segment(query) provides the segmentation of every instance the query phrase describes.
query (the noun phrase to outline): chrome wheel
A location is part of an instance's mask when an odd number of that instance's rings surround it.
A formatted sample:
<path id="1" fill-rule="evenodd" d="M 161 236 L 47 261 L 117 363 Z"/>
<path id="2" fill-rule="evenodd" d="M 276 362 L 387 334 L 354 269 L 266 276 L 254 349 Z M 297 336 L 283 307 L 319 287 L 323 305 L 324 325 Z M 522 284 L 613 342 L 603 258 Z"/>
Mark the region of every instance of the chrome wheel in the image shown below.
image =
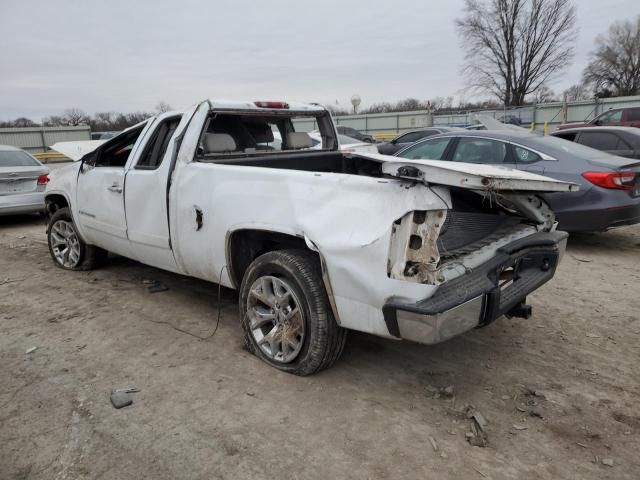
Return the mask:
<path id="1" fill-rule="evenodd" d="M 80 243 L 77 235 L 70 221 L 60 219 L 51 226 L 50 233 L 50 244 L 54 257 L 59 264 L 67 268 L 73 268 L 78 265 L 80 258 Z"/>
<path id="2" fill-rule="evenodd" d="M 246 305 L 246 314 L 248 318 L 250 331 L 256 343 L 265 355 L 271 359 L 283 363 L 288 363 L 294 360 L 300 352 L 304 343 L 305 323 L 303 308 L 293 289 L 286 280 L 272 276 L 264 276 L 257 279 L 250 288 Z"/>

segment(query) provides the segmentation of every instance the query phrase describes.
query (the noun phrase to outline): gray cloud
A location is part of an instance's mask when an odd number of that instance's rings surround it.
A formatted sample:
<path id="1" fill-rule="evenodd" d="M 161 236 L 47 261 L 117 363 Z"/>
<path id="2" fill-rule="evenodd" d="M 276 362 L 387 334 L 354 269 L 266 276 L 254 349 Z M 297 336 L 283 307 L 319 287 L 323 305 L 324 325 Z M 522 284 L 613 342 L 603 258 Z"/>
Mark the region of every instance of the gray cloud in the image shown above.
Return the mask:
<path id="1" fill-rule="evenodd" d="M 202 98 L 270 98 L 331 103 L 348 107 L 351 94 L 359 92 L 365 105 L 380 101 L 391 101 L 410 96 L 425 99 L 437 96 L 460 95 L 465 83 L 460 72 L 464 55 L 453 22 L 461 14 L 462 0 L 441 1 L 399 0 L 393 2 L 374 0 L 272 0 L 268 1 L 226 0 L 156 0 L 84 2 L 70 0 L 51 2 L 28 0 L 3 0 L 0 48 L 0 119 L 28 116 L 37 119 L 72 106 L 91 112 L 149 110 L 161 99 L 180 109 Z M 611 22 L 640 14 L 638 0 L 582 0 L 578 3 L 579 27 L 576 62 L 551 86 L 557 92 L 578 81 L 596 34 L 605 32 Z"/>

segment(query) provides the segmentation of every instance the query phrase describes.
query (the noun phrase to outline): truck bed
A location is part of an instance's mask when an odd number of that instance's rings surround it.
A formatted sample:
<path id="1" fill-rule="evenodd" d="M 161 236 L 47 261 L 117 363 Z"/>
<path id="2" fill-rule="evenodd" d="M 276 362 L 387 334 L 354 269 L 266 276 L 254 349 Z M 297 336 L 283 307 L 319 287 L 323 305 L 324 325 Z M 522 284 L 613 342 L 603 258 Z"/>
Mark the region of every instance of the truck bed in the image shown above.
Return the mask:
<path id="1" fill-rule="evenodd" d="M 307 151 L 298 153 L 268 153 L 261 155 L 252 154 L 251 156 L 245 155 L 232 158 L 201 156 L 195 159 L 200 162 L 230 165 L 235 165 L 282 169 L 319 172 L 325 172 L 372 176 L 382 176 L 381 163 L 376 161 L 334 151 L 328 152 L 324 151 L 314 152 Z"/>

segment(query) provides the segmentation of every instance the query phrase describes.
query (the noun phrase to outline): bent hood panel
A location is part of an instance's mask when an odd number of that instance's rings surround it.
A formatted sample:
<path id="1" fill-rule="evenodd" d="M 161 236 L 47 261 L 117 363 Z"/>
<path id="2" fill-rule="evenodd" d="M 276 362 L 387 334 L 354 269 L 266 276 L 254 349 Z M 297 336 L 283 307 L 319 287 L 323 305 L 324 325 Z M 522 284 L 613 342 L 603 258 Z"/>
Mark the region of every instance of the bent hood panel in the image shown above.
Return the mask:
<path id="1" fill-rule="evenodd" d="M 59 142 L 49 147 L 50 149 L 58 152 L 75 161 L 80 160 L 85 155 L 95 150 L 107 140 L 88 140 L 86 141 L 77 141 Z"/>
<path id="2" fill-rule="evenodd" d="M 576 184 L 557 180 L 529 172 L 491 165 L 433 160 L 414 160 L 380 155 L 358 154 L 360 156 L 383 162 L 382 169 L 383 173 L 395 177 L 421 181 L 425 183 L 478 190 L 497 191 L 503 190 L 512 191 L 560 192 L 577 191 L 580 187 Z M 417 173 L 415 177 L 407 175 L 407 171 Z"/>

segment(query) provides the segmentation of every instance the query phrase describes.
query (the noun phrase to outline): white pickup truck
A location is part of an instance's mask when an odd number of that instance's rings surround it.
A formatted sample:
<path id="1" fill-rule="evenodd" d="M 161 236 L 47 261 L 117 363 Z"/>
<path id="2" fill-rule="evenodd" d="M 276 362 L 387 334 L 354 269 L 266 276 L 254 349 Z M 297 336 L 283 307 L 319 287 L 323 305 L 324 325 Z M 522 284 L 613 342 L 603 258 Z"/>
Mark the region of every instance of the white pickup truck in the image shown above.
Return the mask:
<path id="1" fill-rule="evenodd" d="M 432 345 L 504 316 L 528 317 L 531 312 L 525 297 L 552 277 L 566 244 L 567 233 L 555 231 L 554 215 L 537 193 L 575 190 L 578 186 L 525 172 L 484 165 L 399 158 L 376 154 L 339 152 L 335 126 L 328 111 L 319 105 L 276 102 L 238 102 L 205 100 L 186 112 L 166 112 L 128 129 L 84 156 L 81 161 L 52 173 L 46 192 L 46 205 L 51 216 L 47 231 L 50 253 L 56 265 L 69 270 L 86 270 L 101 264 L 109 251 L 172 272 L 215 282 L 239 291 L 240 316 L 248 348 L 264 361 L 281 370 L 304 376 L 330 366 L 340 357 L 348 329 Z M 295 131 L 295 118 L 313 119 L 322 139 L 322 148 L 313 147 L 309 134 Z M 274 131 L 282 140 L 274 143 Z"/>

